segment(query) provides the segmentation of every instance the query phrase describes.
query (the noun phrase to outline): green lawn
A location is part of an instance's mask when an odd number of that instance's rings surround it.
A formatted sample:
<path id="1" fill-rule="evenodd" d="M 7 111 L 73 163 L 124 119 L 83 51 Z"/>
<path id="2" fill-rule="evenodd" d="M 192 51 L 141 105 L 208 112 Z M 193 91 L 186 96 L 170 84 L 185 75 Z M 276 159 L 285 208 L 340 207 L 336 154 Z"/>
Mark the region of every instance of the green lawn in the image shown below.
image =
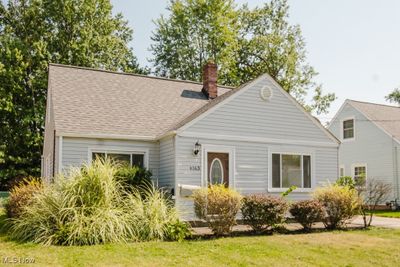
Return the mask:
<path id="1" fill-rule="evenodd" d="M 399 218 L 400 218 L 400 211 L 381 210 L 377 210 L 379 211 L 375 211 L 375 215 L 381 217 Z"/>
<path id="2" fill-rule="evenodd" d="M 210 240 L 186 241 L 181 243 L 173 242 L 154 242 L 76 247 L 44 246 L 32 244 L 23 244 L 8 240 L 5 233 L 0 233 L 0 266 L 4 257 L 35 258 L 35 266 L 191 266 L 246 266 L 250 265 L 267 266 L 372 266 L 400 266 L 400 230 L 374 229 L 371 230 L 361 230 L 326 232 L 319 233 L 245 237 L 223 238 Z"/>

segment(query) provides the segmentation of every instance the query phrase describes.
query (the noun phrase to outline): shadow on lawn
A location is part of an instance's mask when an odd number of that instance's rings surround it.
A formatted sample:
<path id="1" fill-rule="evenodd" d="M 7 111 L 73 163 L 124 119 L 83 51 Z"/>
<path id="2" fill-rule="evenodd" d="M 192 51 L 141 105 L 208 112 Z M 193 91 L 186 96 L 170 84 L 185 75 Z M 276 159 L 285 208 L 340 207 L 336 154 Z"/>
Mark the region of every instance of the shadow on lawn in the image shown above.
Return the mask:
<path id="1" fill-rule="evenodd" d="M 284 235 L 294 235 L 315 234 L 321 233 L 340 232 L 348 232 L 364 230 L 367 231 L 371 230 L 371 228 L 367 228 L 356 226 L 349 227 L 345 228 L 331 229 L 319 228 L 315 228 L 310 231 L 306 231 L 303 229 L 290 230 L 283 226 L 282 226 L 273 230 L 269 230 L 262 232 L 256 232 L 252 230 L 240 231 L 234 231 L 227 235 L 219 236 L 213 234 L 193 235 L 188 240 L 204 241 L 222 238 L 246 237 L 250 237 L 252 236 L 256 237 L 261 236 Z"/>

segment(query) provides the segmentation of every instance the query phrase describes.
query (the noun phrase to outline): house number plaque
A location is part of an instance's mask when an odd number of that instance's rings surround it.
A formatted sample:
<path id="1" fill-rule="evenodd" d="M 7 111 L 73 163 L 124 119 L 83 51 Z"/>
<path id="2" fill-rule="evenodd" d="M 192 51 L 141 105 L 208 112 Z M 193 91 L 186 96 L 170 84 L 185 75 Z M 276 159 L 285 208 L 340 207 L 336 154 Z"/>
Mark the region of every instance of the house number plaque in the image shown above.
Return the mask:
<path id="1" fill-rule="evenodd" d="M 190 171 L 200 171 L 200 166 L 198 165 L 192 165 L 189 167 Z"/>

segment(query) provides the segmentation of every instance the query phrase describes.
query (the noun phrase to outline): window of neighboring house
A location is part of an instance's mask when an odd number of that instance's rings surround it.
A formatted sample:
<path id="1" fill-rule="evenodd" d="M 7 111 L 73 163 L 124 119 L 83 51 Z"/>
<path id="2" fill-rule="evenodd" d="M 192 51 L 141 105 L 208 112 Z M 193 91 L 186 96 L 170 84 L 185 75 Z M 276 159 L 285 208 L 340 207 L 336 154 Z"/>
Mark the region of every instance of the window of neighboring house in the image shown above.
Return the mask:
<path id="1" fill-rule="evenodd" d="M 300 155 L 284 154 L 272 153 L 272 188 L 290 188 L 291 186 L 295 186 L 299 188 L 311 188 L 311 155 Z"/>
<path id="2" fill-rule="evenodd" d="M 350 139 L 354 138 L 354 119 L 351 119 L 343 121 L 343 139 Z"/>
<path id="3" fill-rule="evenodd" d="M 114 161 L 133 166 L 145 167 L 144 164 L 144 153 L 137 153 L 107 152 L 93 152 L 92 155 L 92 160 L 94 160 L 98 158 L 102 159 L 109 158 Z"/>
<path id="4" fill-rule="evenodd" d="M 367 170 L 366 166 L 364 165 L 357 165 L 359 166 L 354 166 L 354 177 L 353 177 L 355 181 L 359 180 L 363 178 L 366 178 Z"/>
<path id="5" fill-rule="evenodd" d="M 345 167 L 343 166 L 341 166 L 339 170 L 339 177 L 344 177 L 345 175 Z"/>

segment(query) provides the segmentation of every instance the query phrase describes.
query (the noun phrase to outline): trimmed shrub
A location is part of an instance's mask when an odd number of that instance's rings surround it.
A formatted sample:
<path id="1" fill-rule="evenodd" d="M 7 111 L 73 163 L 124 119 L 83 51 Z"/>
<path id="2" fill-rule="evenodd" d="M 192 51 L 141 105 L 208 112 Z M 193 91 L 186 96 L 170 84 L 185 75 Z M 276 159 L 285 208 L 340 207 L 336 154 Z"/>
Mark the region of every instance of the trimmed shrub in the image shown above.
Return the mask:
<path id="1" fill-rule="evenodd" d="M 5 205 L 6 213 L 9 218 L 14 218 L 18 217 L 21 213 L 23 208 L 30 203 L 34 195 L 35 194 L 41 191 L 43 187 L 40 179 L 31 177 L 27 177 L 14 186 L 11 190 L 7 201 Z"/>
<path id="2" fill-rule="evenodd" d="M 306 231 L 310 231 L 313 223 L 317 222 L 321 222 L 324 218 L 324 208 L 320 202 L 316 200 L 302 200 L 304 201 L 299 201 L 292 204 L 290 208 L 290 212 L 296 221 L 301 224 Z"/>
<path id="3" fill-rule="evenodd" d="M 195 191 L 194 196 L 194 207 L 196 216 L 201 219 L 205 220 L 215 235 L 224 235 L 229 234 L 236 223 L 236 216 L 240 209 L 241 195 L 237 192 L 222 185 L 210 185 L 212 186 Z"/>
<path id="4" fill-rule="evenodd" d="M 122 165 L 118 167 L 115 175 L 117 179 L 121 181 L 125 185 L 127 185 L 127 190 L 130 187 L 138 188 L 150 186 L 152 182 L 151 179 L 152 175 L 151 171 L 147 170 L 147 169 L 136 166 L 135 166 Z"/>
<path id="5" fill-rule="evenodd" d="M 157 240 L 164 239 L 169 224 L 174 224 L 178 219 L 175 211 L 159 191 L 149 187 L 144 198 L 138 190 L 126 191 L 121 182 L 115 179 L 116 167 L 109 161 L 96 160 L 90 166 L 86 165 L 81 168 L 72 169 L 67 177 L 61 176 L 57 177 L 54 184 L 47 186 L 40 192 L 33 197 L 31 202 L 26 206 L 18 218 L 11 219 L 10 233 L 12 238 L 24 241 L 30 241 L 47 245 L 89 245 L 105 243 L 125 242 L 129 240 Z"/>
<path id="6" fill-rule="evenodd" d="M 286 201 L 281 197 L 275 197 L 270 195 L 264 194 L 252 194 L 254 195 L 249 195 L 243 198 L 241 210 L 244 222 L 250 226 L 251 226 L 254 231 L 258 232 L 262 232 L 279 224 L 282 224 L 285 220 L 285 214 L 288 209 L 288 205 Z"/>
<path id="7" fill-rule="evenodd" d="M 314 194 L 315 199 L 321 203 L 325 210 L 325 215 L 323 221 L 327 229 L 336 229 L 340 227 L 344 227 L 347 221 L 357 214 L 361 202 L 356 190 L 352 189 L 348 186 L 330 185 L 330 186 L 317 189 L 317 190 Z"/>

